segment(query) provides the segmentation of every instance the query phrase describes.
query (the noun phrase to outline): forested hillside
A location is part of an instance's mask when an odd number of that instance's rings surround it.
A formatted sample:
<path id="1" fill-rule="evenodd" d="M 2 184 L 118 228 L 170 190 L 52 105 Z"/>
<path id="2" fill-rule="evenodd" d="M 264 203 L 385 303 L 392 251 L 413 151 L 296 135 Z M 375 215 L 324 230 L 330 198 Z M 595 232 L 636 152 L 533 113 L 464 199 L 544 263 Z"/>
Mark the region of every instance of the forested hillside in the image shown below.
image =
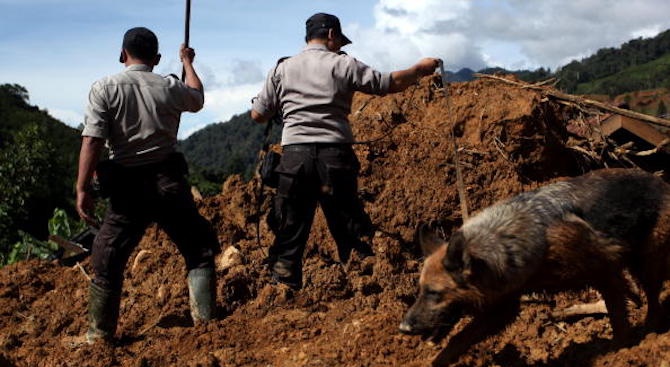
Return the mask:
<path id="1" fill-rule="evenodd" d="M 578 84 L 573 93 L 578 94 L 604 94 L 610 96 L 615 96 L 620 94 L 642 90 L 647 90 L 661 88 L 670 88 L 670 51 L 663 56 L 647 63 L 631 66 L 623 70 L 607 76 Z"/>
<path id="2" fill-rule="evenodd" d="M 248 112 L 233 116 L 229 122 L 212 124 L 193 134 L 186 139 L 180 142 L 180 147 L 190 164 L 192 173 L 192 182 L 197 185 L 204 194 L 214 194 L 220 192 L 220 185 L 230 174 L 241 174 L 245 179 L 249 179 L 253 173 L 259 151 L 264 141 L 265 124 L 259 124 L 252 120 Z M 270 142 L 277 143 L 280 139 L 281 126 L 275 125 L 272 130 Z"/>
<path id="3" fill-rule="evenodd" d="M 42 240 L 48 235 L 47 221 L 53 214 L 55 208 L 63 208 L 73 213 L 74 195 L 74 184 L 80 139 L 78 131 L 49 116 L 47 112 L 29 104 L 29 93 L 24 87 L 14 84 L 2 84 L 0 88 L 0 193 L 0 266 L 6 261 L 6 257 L 13 246 L 28 234 Z"/>
<path id="4" fill-rule="evenodd" d="M 555 76 L 560 80 L 558 86 L 569 93 L 588 94 L 605 94 L 613 96 L 636 90 L 651 89 L 670 86 L 670 30 L 666 30 L 653 38 L 645 39 L 640 38 L 629 41 L 618 48 L 603 48 L 593 55 L 580 61 L 573 61 L 558 70 Z"/>
<path id="5" fill-rule="evenodd" d="M 634 91 L 670 87 L 670 29 L 652 38 L 646 39 L 639 38 L 630 41 L 616 48 L 604 48 L 599 50 L 592 56 L 579 60 L 575 60 L 553 72 L 549 69 L 542 67 L 535 70 L 518 70 L 512 71 L 499 68 L 488 68 L 480 70 L 479 73 L 486 74 L 502 73 L 515 75 L 524 81 L 535 82 L 552 78 L 556 79 L 558 88 L 570 94 L 598 94 L 607 95 L 612 98 L 618 95 Z M 452 81 L 473 80 L 471 75 L 469 79 L 466 68 L 453 75 Z"/>

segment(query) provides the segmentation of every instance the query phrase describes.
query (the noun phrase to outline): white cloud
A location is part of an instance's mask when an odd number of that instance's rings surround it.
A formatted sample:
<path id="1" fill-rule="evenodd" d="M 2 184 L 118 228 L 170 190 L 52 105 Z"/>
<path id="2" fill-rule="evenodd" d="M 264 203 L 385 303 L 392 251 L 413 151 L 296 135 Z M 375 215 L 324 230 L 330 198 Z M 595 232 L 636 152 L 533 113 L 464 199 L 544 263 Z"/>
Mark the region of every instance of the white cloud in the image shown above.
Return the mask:
<path id="1" fill-rule="evenodd" d="M 232 116 L 242 113 L 250 109 L 251 105 L 250 101 L 259 91 L 267 71 L 262 69 L 259 61 L 234 58 L 223 61 L 219 59 L 213 59 L 205 61 L 196 57 L 195 68 L 205 88 L 205 104 L 202 110 L 196 113 L 182 113 L 178 139 L 185 139 L 193 133 L 212 123 L 229 121 Z M 181 77 L 181 63 L 175 58 L 171 58 L 164 61 L 155 71 L 160 74 L 174 73 Z"/>
<path id="2" fill-rule="evenodd" d="M 408 67 L 423 57 L 442 57 L 447 68 L 459 68 L 465 66 L 480 68 L 485 66 L 483 57 L 477 47 L 463 30 L 472 4 L 472 1 L 462 0 L 445 2 L 440 0 L 409 1 L 397 0 L 381 0 L 375 6 L 374 11 L 375 23 L 373 28 L 366 29 L 356 25 L 347 26 L 347 32 L 352 33 L 354 43 L 348 47 L 352 54 L 374 67 L 385 71 L 389 71 Z"/>
<path id="3" fill-rule="evenodd" d="M 655 24 L 651 25 L 645 26 L 641 28 L 633 30 L 630 35 L 632 39 L 643 38 L 651 38 L 663 31 L 663 27 L 660 26 L 660 24 Z"/>
<path id="4" fill-rule="evenodd" d="M 463 16 L 467 15 L 473 3 L 467 0 L 454 0 L 447 2 L 440 0 L 406 1 L 404 0 L 380 0 L 374 8 L 375 22 L 375 27 L 382 30 L 387 30 L 391 32 L 396 32 L 410 37 L 419 34 L 432 32 L 444 24 L 457 24 L 462 23 Z"/>
<path id="5" fill-rule="evenodd" d="M 670 9 L 670 2 L 655 0 L 640 0 L 635 2 L 619 0 L 584 0 L 576 1 L 554 0 L 532 1 L 509 0 L 504 2 L 495 2 L 492 8 L 478 6 L 475 18 L 480 20 L 479 27 L 474 27 L 476 39 L 482 39 L 490 42 L 503 41 L 517 44 L 520 48 L 522 58 L 526 63 L 535 67 L 548 66 L 554 68 L 595 53 L 598 49 L 606 47 L 617 47 L 631 39 L 636 31 L 651 24 L 662 24 L 657 30 L 670 28 L 670 19 L 666 15 Z M 646 32 L 645 36 L 654 36 L 658 33 Z"/>
<path id="6" fill-rule="evenodd" d="M 235 114 L 238 114 L 251 108 L 251 99 L 261 90 L 262 82 L 259 83 L 230 86 L 208 91 L 206 96 L 205 107 L 216 115 L 219 121 L 226 121 Z"/>
<path id="7" fill-rule="evenodd" d="M 262 70 L 259 62 L 239 59 L 233 59 L 228 62 L 214 67 L 208 65 L 198 65 L 197 69 L 205 87 L 205 104 L 203 110 L 194 115 L 190 114 L 183 114 L 179 137 L 184 140 L 194 132 L 214 122 L 227 122 L 235 115 L 248 111 L 251 106 L 251 99 L 260 91 L 266 71 Z"/>
<path id="8" fill-rule="evenodd" d="M 373 66 L 381 65 L 382 69 L 394 69 L 408 66 L 422 57 L 434 56 L 442 58 L 449 69 L 468 67 L 476 70 L 486 66 L 502 66 L 510 69 L 548 67 L 553 69 L 574 60 L 588 56 L 605 47 L 617 47 L 633 38 L 656 36 L 660 31 L 670 28 L 670 3 L 666 0 L 639 0 L 634 2 L 621 0 L 548 0 L 537 1 L 515 0 L 456 0 L 452 1 L 430 0 L 379 0 L 374 9 L 375 27 L 366 29 L 355 25 L 345 25 L 345 31 L 353 33 L 354 44 L 349 47 L 353 54 Z"/>
<path id="9" fill-rule="evenodd" d="M 179 136 L 180 139 L 185 139 L 194 132 L 214 122 L 227 122 L 235 115 L 248 111 L 251 107 L 251 99 L 261 90 L 262 82 L 233 86 L 226 86 L 206 91 L 205 100 L 205 105 L 202 111 L 195 114 L 183 114 Z"/>

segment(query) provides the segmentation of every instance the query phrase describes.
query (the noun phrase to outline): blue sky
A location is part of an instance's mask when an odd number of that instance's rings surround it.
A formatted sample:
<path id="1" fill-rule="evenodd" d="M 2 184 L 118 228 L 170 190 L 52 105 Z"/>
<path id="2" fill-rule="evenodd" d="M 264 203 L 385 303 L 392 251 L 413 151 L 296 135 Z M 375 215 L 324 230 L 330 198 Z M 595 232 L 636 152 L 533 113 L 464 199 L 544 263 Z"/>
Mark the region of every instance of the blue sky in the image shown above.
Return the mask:
<path id="1" fill-rule="evenodd" d="M 548 67 L 554 69 L 573 60 L 588 56 L 603 47 L 615 47 L 633 38 L 654 36 L 670 27 L 670 1 L 660 0 L 309 0 L 192 0 L 190 41 L 196 52 L 196 68 L 205 84 L 206 106 L 200 113 L 182 115 L 181 138 L 211 123 L 224 121 L 249 109 L 249 101 L 259 90 L 266 73 L 279 57 L 296 54 L 304 46 L 304 22 L 314 12 L 327 12 L 340 16 L 344 33 L 355 42 L 345 48 L 348 53 L 384 72 L 407 67 L 422 57 L 432 56 L 443 58 L 449 70 L 467 67 L 477 70 L 485 66 L 500 66 L 510 69 Z M 184 0 L 116 0 L 112 1 L 78 0 L 0 0 L 0 83 L 16 83 L 26 87 L 30 95 L 30 102 L 70 125 L 77 127 L 82 121 L 90 85 L 100 77 L 121 71 L 124 67 L 117 61 L 122 37 L 126 29 L 136 26 L 146 26 L 158 34 L 163 59 L 155 71 L 162 74 L 181 73 L 176 51 L 183 40 Z"/>

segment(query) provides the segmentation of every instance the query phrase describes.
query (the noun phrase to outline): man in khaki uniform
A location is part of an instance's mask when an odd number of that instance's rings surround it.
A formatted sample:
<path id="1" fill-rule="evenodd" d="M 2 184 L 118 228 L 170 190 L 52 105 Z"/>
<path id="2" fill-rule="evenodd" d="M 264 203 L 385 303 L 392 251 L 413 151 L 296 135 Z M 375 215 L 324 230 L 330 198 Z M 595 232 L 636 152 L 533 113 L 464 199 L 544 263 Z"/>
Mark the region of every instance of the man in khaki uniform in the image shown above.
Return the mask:
<path id="1" fill-rule="evenodd" d="M 203 86 L 193 67 L 194 49 L 182 47 L 180 53 L 186 76 L 184 83 L 173 76 L 164 77 L 152 72 L 153 67 L 159 63 L 158 41 L 154 33 L 141 26 L 127 31 L 124 36 L 120 60 L 127 68 L 122 72 L 96 81 L 91 87 L 84 125 L 77 184 L 77 209 L 80 216 L 89 223 L 96 222 L 92 215 L 93 201 L 90 190 L 92 176 L 96 173 L 101 185 L 103 196 L 109 197 L 109 206 L 92 248 L 93 281 L 90 285 L 89 304 L 90 327 L 86 337 L 89 344 L 101 339 L 110 340 L 116 331 L 124 269 L 130 255 L 151 222 L 157 222 L 176 244 L 186 263 L 192 317 L 196 323 L 212 320 L 215 310 L 215 278 L 213 257 L 219 246 L 216 234 L 209 223 L 198 212 L 186 180 L 187 166 L 182 154 L 176 152 L 177 136 L 181 112 L 197 112 L 204 104 Z M 109 160 L 99 161 L 105 142 L 109 149 Z"/>
<path id="2" fill-rule="evenodd" d="M 364 256 L 372 254 L 371 245 L 360 238 L 373 235 L 373 227 L 357 195 L 357 183 L 359 163 L 352 149 L 354 138 L 348 121 L 353 95 L 357 91 L 378 95 L 402 91 L 423 76 L 433 73 L 438 65 L 439 59 L 427 57 L 408 69 L 385 73 L 379 72 L 339 50 L 351 42 L 342 32 L 339 20 L 335 15 L 317 13 L 306 21 L 306 46 L 300 54 L 282 61 L 270 72 L 263 88 L 253 102 L 251 117 L 258 122 L 266 122 L 277 113 L 283 120 L 282 144 L 283 154 L 276 171 L 279 175 L 278 189 L 268 221 L 275 235 L 275 240 L 269 251 L 268 261 L 274 280 L 299 290 L 302 286 L 302 258 L 312 223 L 317 203 L 321 205 L 331 232 L 337 245 L 340 261 L 347 263 L 352 249 Z"/>

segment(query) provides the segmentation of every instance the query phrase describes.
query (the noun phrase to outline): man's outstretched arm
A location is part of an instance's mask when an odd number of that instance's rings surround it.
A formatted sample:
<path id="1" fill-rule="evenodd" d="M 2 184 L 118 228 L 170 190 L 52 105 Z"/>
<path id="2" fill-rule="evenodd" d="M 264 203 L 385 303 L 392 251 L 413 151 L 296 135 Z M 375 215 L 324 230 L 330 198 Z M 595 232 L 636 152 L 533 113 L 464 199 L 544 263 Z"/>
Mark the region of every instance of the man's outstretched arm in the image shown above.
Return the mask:
<path id="1" fill-rule="evenodd" d="M 411 85 L 415 84 L 421 77 L 432 74 L 439 65 L 439 59 L 435 58 L 424 58 L 410 68 L 402 70 L 395 71 L 391 73 L 391 83 L 389 89 L 389 93 L 394 93 L 403 91 Z"/>

